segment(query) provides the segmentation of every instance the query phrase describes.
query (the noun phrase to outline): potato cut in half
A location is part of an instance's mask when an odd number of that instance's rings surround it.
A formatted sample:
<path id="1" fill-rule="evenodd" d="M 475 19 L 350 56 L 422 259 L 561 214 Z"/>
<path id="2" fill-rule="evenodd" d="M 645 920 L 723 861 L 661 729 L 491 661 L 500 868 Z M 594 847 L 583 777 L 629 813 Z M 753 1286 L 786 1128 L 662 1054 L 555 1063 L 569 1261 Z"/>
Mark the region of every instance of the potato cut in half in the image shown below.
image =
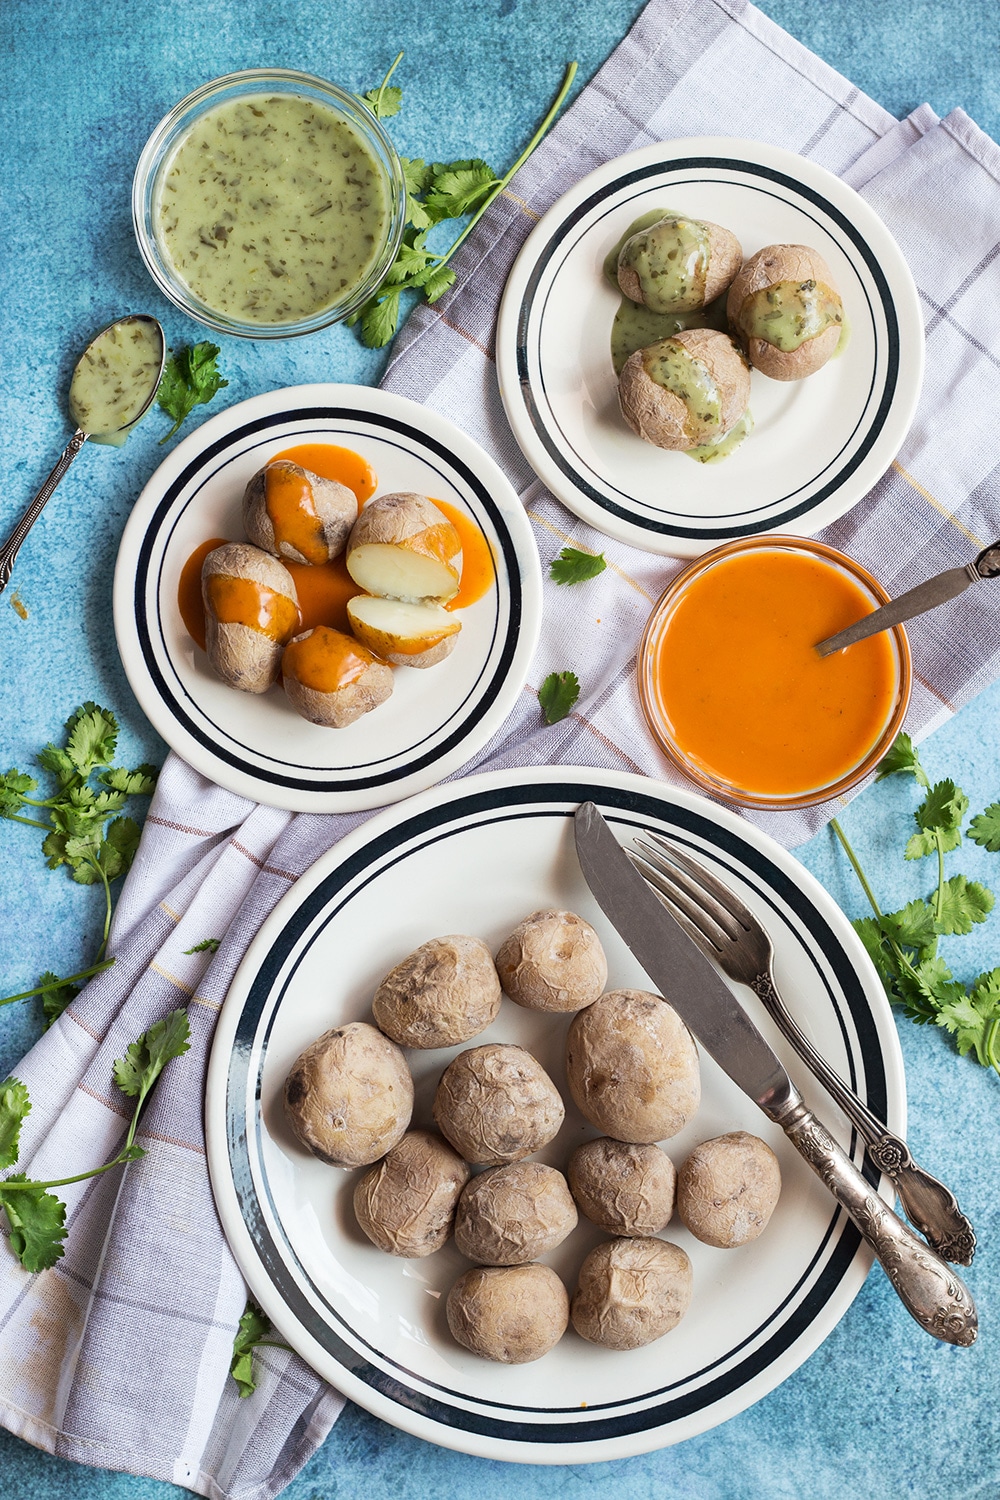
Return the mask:
<path id="1" fill-rule="evenodd" d="M 423 668 L 437 664 L 451 653 L 461 626 L 455 616 L 437 603 L 418 603 L 360 594 L 348 602 L 347 610 L 352 630 L 357 638 L 375 654 L 395 665 Z"/>
<path id="2" fill-rule="evenodd" d="M 377 497 L 366 504 L 353 528 L 347 545 L 346 562 L 350 576 L 368 594 L 401 600 L 445 603 L 457 594 L 460 578 L 461 542 L 456 528 L 428 498 L 410 491 Z"/>

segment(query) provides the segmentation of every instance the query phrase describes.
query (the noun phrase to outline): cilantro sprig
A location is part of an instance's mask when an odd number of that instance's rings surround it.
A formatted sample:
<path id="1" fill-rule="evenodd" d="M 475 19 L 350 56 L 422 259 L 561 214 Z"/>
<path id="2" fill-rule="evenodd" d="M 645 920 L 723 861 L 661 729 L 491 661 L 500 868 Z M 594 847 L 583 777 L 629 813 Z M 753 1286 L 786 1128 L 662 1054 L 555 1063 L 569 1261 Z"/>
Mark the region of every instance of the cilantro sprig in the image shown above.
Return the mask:
<path id="1" fill-rule="evenodd" d="M 168 1062 L 183 1055 L 190 1046 L 190 1029 L 185 1011 L 178 1009 L 157 1022 L 128 1047 L 125 1058 L 115 1061 L 113 1071 L 118 1087 L 136 1102 L 123 1146 L 112 1160 L 92 1169 L 60 1179 L 38 1181 L 18 1172 L 0 1180 L 0 1202 L 9 1226 L 9 1246 L 26 1270 L 35 1273 L 51 1267 L 64 1253 L 63 1242 L 66 1236 L 66 1206 L 52 1189 L 84 1181 L 145 1156 L 145 1150 L 134 1141 L 143 1105 Z M 21 1126 L 32 1110 L 28 1089 L 13 1076 L 0 1085 L 0 1170 L 15 1166 L 18 1160 Z"/>
<path id="2" fill-rule="evenodd" d="M 160 441 L 161 445 L 172 438 L 197 404 L 207 404 L 229 382 L 221 377 L 216 364 L 220 348 L 206 340 L 173 351 L 166 363 L 157 393 L 157 403 L 164 412 L 173 419 L 173 426 Z"/>
<path id="3" fill-rule="evenodd" d="M 908 861 L 934 856 L 937 867 L 936 887 L 927 898 L 913 899 L 897 912 L 884 913 L 837 818 L 830 823 L 849 859 L 874 913 L 853 923 L 882 980 L 891 1001 L 900 1005 L 909 1018 L 921 1024 L 936 1024 L 951 1035 L 961 1056 L 974 1055 L 978 1062 L 1000 1072 L 1000 967 L 984 972 L 967 985 L 957 979 L 937 950 L 940 937 L 970 934 L 974 926 L 985 922 L 996 901 L 988 887 L 961 874 L 945 875 L 945 856 L 961 846 L 968 799 L 952 780 L 931 781 L 909 736 L 901 733 L 879 766 L 877 781 L 896 775 L 911 776 L 926 795 L 913 813 L 917 831 L 908 839 L 904 856 Z M 970 821 L 967 836 L 989 852 L 1000 852 L 1000 803 L 993 803 Z"/>
<path id="4" fill-rule="evenodd" d="M 551 579 L 559 585 L 573 585 L 600 575 L 608 566 L 603 554 L 591 554 L 566 545 L 552 562 L 549 570 Z"/>
<path id="5" fill-rule="evenodd" d="M 487 163 L 479 158 L 430 163 L 422 158 L 401 158 L 406 185 L 406 224 L 400 249 L 380 290 L 347 320 L 352 325 L 360 322 L 362 340 L 368 347 L 381 348 L 390 342 L 399 326 L 403 293 L 415 293 L 432 305 L 456 282 L 456 274 L 447 264 L 496 198 L 543 139 L 557 115 L 573 83 L 578 64 L 572 62 L 567 67 L 555 100 L 528 144 L 507 172 L 498 177 Z M 404 54 L 399 53 L 379 86 L 357 97 L 379 120 L 397 115 L 402 105 L 402 89 L 388 83 Z M 428 247 L 427 238 L 438 224 L 472 215 L 446 250 L 439 252 Z"/>
<path id="6" fill-rule="evenodd" d="M 539 691 L 539 700 L 545 720 L 550 725 L 560 721 L 567 716 L 579 698 L 580 686 L 577 675 L 570 671 L 550 673 L 543 682 Z"/>
<path id="7" fill-rule="evenodd" d="M 241 1398 L 249 1397 L 257 1388 L 257 1381 L 253 1363 L 253 1352 L 262 1347 L 273 1347 L 290 1351 L 290 1346 L 272 1338 L 273 1328 L 269 1319 L 252 1299 L 248 1299 L 233 1342 L 233 1354 L 230 1366 L 230 1374 L 237 1384 Z"/>

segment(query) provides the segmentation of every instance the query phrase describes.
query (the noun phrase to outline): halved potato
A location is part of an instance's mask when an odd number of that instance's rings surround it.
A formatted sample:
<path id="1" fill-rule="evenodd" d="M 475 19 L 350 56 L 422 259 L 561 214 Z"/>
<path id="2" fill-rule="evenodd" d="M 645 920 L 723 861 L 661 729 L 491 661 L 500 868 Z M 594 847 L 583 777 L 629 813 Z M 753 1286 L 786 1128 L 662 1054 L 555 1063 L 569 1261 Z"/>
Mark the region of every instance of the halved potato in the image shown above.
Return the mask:
<path id="1" fill-rule="evenodd" d="M 429 499 L 416 493 L 402 492 L 377 497 L 368 502 L 359 515 L 347 544 L 346 565 L 353 580 L 369 594 L 405 601 L 445 603 L 456 595 L 459 587 L 461 542 L 456 528 Z"/>
<path id="2" fill-rule="evenodd" d="M 281 665 L 285 692 L 296 711 L 306 719 L 324 727 L 343 728 L 382 703 L 391 695 L 393 687 L 393 669 L 378 659 L 362 644 L 346 633 L 321 625 L 294 637 L 285 650 Z"/>
<path id="3" fill-rule="evenodd" d="M 347 612 L 354 635 L 375 654 L 394 664 L 421 668 L 435 665 L 451 653 L 461 626 L 459 620 L 440 605 L 432 603 L 423 604 L 361 594 L 348 601 Z"/>

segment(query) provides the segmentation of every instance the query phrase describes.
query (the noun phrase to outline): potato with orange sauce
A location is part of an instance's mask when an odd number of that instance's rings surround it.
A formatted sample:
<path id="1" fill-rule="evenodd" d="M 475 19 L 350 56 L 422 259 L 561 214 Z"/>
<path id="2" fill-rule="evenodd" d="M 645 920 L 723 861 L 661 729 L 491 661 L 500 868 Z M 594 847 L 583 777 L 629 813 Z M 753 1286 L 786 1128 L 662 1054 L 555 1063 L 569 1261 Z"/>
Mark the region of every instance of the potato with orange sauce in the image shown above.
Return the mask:
<path id="1" fill-rule="evenodd" d="M 273 555 L 304 564 L 319 565 L 327 563 L 342 553 L 358 514 L 358 501 L 353 491 L 338 481 L 320 476 L 288 459 L 277 459 L 267 464 L 252 477 L 243 496 L 243 525 L 251 542 Z"/>
<path id="2" fill-rule="evenodd" d="M 347 543 L 346 564 L 351 577 L 367 594 L 415 603 L 445 603 L 457 595 L 460 579 L 461 540 L 454 525 L 427 497 L 411 492 L 400 492 L 376 497 L 364 505 Z"/>
<path id="3" fill-rule="evenodd" d="M 230 687 L 257 695 L 267 691 L 277 678 L 284 647 L 300 624 L 295 584 L 286 568 L 268 553 L 248 543 L 228 543 L 209 552 L 202 567 L 202 591 L 205 613 L 206 653 L 216 674 Z"/>
<path id="4" fill-rule="evenodd" d="M 323 727 L 344 728 L 388 699 L 393 691 L 393 672 L 391 667 L 376 658 L 364 645 L 345 633 L 328 626 L 321 625 L 295 636 L 286 649 L 282 662 L 283 687 L 292 706 L 303 718 Z"/>
<path id="5" fill-rule="evenodd" d="M 437 664 L 451 654 L 461 628 L 460 621 L 439 604 L 411 602 L 362 594 L 351 599 L 347 606 L 348 617 L 355 636 L 372 651 L 394 665 L 424 668 Z"/>

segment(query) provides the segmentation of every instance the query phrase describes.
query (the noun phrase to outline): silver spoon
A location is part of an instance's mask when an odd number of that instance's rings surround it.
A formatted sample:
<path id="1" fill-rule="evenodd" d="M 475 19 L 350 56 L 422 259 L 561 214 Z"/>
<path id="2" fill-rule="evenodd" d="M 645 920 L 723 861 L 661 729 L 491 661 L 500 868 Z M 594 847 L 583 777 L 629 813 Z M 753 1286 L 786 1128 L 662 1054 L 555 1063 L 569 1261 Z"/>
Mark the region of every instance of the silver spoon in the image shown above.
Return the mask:
<path id="1" fill-rule="evenodd" d="M 90 342 L 74 369 L 69 396 L 70 414 L 77 428 L 55 465 L 0 548 L 0 593 L 7 587 L 19 548 L 86 440 L 120 445 L 153 404 L 167 357 L 163 329 L 156 318 L 146 315 L 128 315 L 106 326 Z"/>
<path id="2" fill-rule="evenodd" d="M 1000 578 L 1000 541 L 996 541 L 981 551 L 974 561 L 962 567 L 950 569 L 928 580 L 868 614 L 847 628 L 817 644 L 814 649 L 823 657 L 939 606 L 957 596 L 973 583 L 988 579 Z"/>

